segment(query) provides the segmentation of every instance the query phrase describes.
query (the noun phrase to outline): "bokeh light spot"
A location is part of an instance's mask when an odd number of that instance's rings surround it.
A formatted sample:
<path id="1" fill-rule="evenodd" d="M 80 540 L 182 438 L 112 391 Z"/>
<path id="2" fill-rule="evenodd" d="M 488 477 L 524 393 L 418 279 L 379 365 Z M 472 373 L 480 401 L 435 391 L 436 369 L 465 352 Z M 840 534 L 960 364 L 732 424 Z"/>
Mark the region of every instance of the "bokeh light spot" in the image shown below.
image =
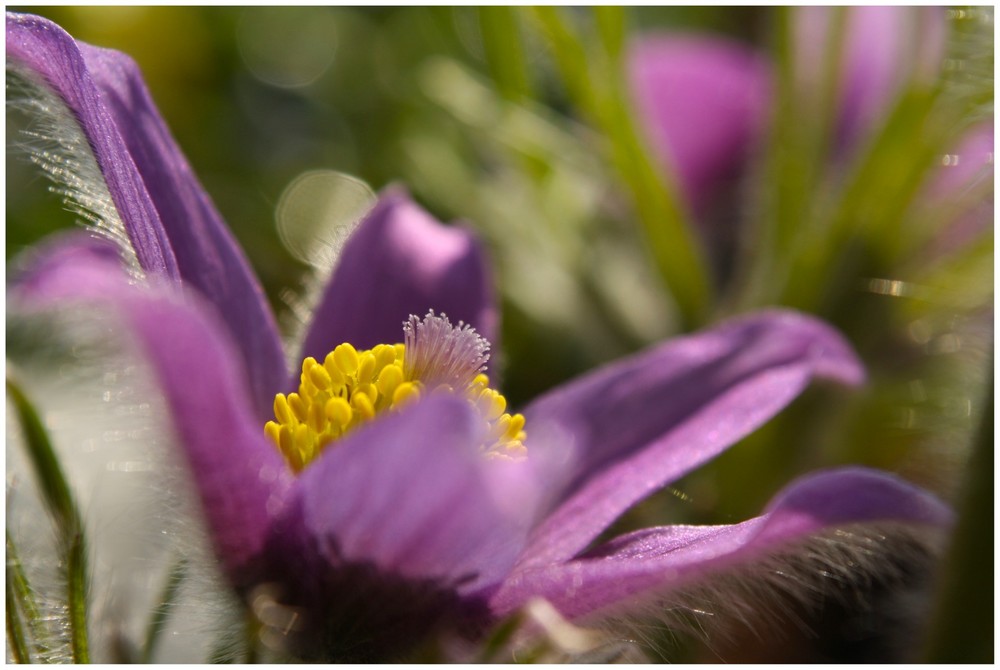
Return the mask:
<path id="1" fill-rule="evenodd" d="M 253 75 L 265 83 L 284 88 L 297 88 L 309 85 L 319 79 L 333 63 L 338 43 L 336 19 L 327 7 L 256 7 L 247 9 L 241 17 L 237 30 L 238 47 L 244 62 Z"/>
<path id="2" fill-rule="evenodd" d="M 376 195 L 366 183 L 352 176 L 332 170 L 316 170 L 300 174 L 286 187 L 279 200 L 276 212 L 278 233 L 289 252 L 300 260 L 314 266 L 327 264 L 334 259 L 347 236 L 376 203 Z"/>

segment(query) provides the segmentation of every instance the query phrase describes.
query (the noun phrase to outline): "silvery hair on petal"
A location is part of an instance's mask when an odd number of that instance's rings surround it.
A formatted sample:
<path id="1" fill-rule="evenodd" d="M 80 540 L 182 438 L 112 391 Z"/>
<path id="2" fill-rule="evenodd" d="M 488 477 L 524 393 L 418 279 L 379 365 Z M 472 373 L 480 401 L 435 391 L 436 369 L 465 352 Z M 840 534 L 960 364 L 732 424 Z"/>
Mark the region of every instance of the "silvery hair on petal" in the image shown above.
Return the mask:
<path id="1" fill-rule="evenodd" d="M 693 638 L 709 662 L 910 662 L 926 615 L 925 607 L 914 606 L 929 599 L 934 561 L 942 551 L 944 536 L 939 529 L 916 529 L 886 522 L 829 530 L 734 567 L 708 572 L 684 584 L 651 592 L 642 606 L 631 602 L 627 611 L 608 610 L 584 621 L 615 636 L 636 642 L 656 659 L 676 660 L 678 651 L 689 647 Z M 798 647 L 791 643 L 806 640 Z"/>
<path id="2" fill-rule="evenodd" d="M 71 111 L 36 75 L 8 60 L 6 71 L 7 108 L 25 118 L 25 127 L 20 134 L 21 140 L 13 146 L 21 151 L 34 163 L 39 166 L 52 183 L 51 190 L 61 196 L 68 209 L 80 216 L 90 229 L 116 243 L 126 267 L 135 278 L 141 278 L 143 274 L 122 220 L 110 194 L 97 161 L 79 124 Z"/>

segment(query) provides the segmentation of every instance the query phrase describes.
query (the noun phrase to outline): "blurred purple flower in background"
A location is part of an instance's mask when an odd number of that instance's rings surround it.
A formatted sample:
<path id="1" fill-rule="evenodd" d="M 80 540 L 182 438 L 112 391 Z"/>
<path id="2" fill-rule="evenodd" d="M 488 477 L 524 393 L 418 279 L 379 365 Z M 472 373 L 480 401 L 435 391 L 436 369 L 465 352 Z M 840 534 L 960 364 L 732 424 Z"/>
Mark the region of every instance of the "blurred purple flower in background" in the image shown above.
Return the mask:
<path id="1" fill-rule="evenodd" d="M 692 211 L 702 218 L 713 199 L 724 197 L 726 187 L 746 169 L 755 149 L 763 146 L 773 110 L 776 74 L 764 55 L 747 46 L 715 37 L 667 34 L 646 36 L 632 43 L 627 70 L 637 111 L 661 166 L 677 179 Z M 905 82 L 912 80 L 931 82 L 940 70 L 945 53 L 946 30 L 944 9 L 895 7 L 846 7 L 838 68 L 836 123 L 837 154 L 844 158 L 882 127 Z M 799 7 L 794 10 L 791 34 L 796 88 L 805 99 L 822 99 L 825 52 L 835 35 L 832 7 Z M 993 120 L 970 129 L 955 150 L 964 160 L 947 162 L 933 188 L 940 195 L 957 196 L 975 176 L 982 180 L 986 170 L 992 171 Z"/>
<path id="2" fill-rule="evenodd" d="M 912 79 L 930 83 L 939 73 L 945 51 L 946 23 L 943 9 L 935 7 L 868 6 L 846 8 L 839 50 L 839 76 L 836 90 L 837 112 L 836 134 L 841 148 L 845 152 L 881 125 L 907 82 Z M 837 10 L 831 7 L 798 7 L 793 18 L 792 47 L 795 58 L 795 71 L 804 95 L 820 98 L 824 67 L 825 51 L 837 37 L 834 14 Z"/>
<path id="3" fill-rule="evenodd" d="M 633 43 L 629 56 L 629 78 L 639 117 L 648 132 L 654 151 L 661 165 L 679 181 L 683 194 L 695 212 L 701 213 L 718 191 L 719 185 L 737 175 L 766 131 L 772 85 L 767 61 L 764 57 L 738 43 L 716 37 L 678 34 L 646 37 Z"/>
<path id="4" fill-rule="evenodd" d="M 632 505 L 712 458 L 778 413 L 816 377 L 855 385 L 864 379 L 860 364 L 841 336 L 817 319 L 786 311 L 759 312 L 649 349 L 554 389 L 524 408 L 526 457 L 487 459 L 479 448 L 490 439 L 484 410 L 456 391 L 433 393 L 355 427 L 295 474 L 264 430 L 276 394 L 287 392 L 299 377 L 288 378 L 274 318 L 248 265 L 163 124 L 133 63 L 124 55 L 79 44 L 54 24 L 36 17 L 7 14 L 7 59 L 54 92 L 81 126 L 124 231 L 145 281 L 132 282 L 108 243 L 71 236 L 37 251 L 8 294 L 20 306 L 51 306 L 82 300 L 114 310 L 133 333 L 163 392 L 175 432 L 191 470 L 217 552 L 233 585 L 254 609 L 273 606 L 265 624 L 287 634 L 288 651 L 305 658 L 391 660 L 440 626 L 474 637 L 536 596 L 548 599 L 564 616 L 579 619 L 638 606 L 657 594 L 835 525 L 883 521 L 946 525 L 952 515 L 938 500 L 890 475 L 856 467 L 815 474 L 793 483 L 757 518 L 731 526 L 650 528 L 591 547 L 600 534 Z M 399 191 L 389 191 L 350 237 L 308 327 L 302 356 L 324 356 L 344 341 L 366 348 L 403 341 L 403 321 L 432 309 L 471 325 L 488 340 L 496 340 L 497 316 L 485 254 L 470 231 L 440 225 Z M 441 335 L 451 342 L 481 341 L 470 330 L 449 329 Z M 450 360 L 479 371 L 480 360 Z"/>

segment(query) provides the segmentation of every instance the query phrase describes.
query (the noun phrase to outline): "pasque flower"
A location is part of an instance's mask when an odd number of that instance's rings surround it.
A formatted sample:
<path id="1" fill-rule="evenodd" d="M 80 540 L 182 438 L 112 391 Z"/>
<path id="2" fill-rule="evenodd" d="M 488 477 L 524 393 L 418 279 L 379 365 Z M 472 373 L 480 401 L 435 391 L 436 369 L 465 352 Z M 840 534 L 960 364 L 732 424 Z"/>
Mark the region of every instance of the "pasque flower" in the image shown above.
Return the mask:
<path id="1" fill-rule="evenodd" d="M 766 56 L 739 42 L 714 36 L 664 33 L 647 35 L 632 43 L 627 66 L 630 85 L 638 116 L 648 135 L 657 159 L 677 180 L 691 209 L 702 217 L 715 198 L 744 171 L 753 152 L 763 145 L 773 107 L 776 72 Z M 857 148 L 884 124 L 905 83 L 912 78 L 929 83 L 939 74 L 945 52 L 946 27 L 944 9 L 899 7 L 847 7 L 839 53 L 835 117 L 836 153 L 842 156 Z M 800 7 L 794 11 L 790 33 L 795 85 L 807 99 L 821 99 L 826 51 L 835 33 L 832 7 Z M 938 179 L 949 182 L 951 196 L 959 193 L 990 164 L 993 144 L 993 125 L 991 120 L 970 130 L 955 151 L 964 159 L 945 164 L 953 174 Z"/>
<path id="2" fill-rule="evenodd" d="M 951 513 L 934 498 L 890 475 L 854 467 L 818 473 L 794 483 L 776 498 L 762 516 L 731 526 L 650 528 L 592 547 L 599 535 L 631 505 L 710 459 L 773 416 L 816 377 L 857 385 L 864 371 L 839 334 L 813 318 L 782 310 L 754 314 L 649 349 L 556 388 L 512 416 L 484 373 L 497 319 L 485 256 L 474 235 L 462 228 L 441 226 L 399 191 L 388 191 L 347 242 L 307 330 L 297 369 L 288 377 L 274 321 L 252 272 L 164 126 L 133 63 L 124 55 L 77 43 L 57 26 L 37 17 L 7 14 L 7 55 L 14 69 L 52 91 L 80 126 L 128 240 L 123 253 L 134 257 L 143 279 L 130 279 L 112 245 L 97 239 L 63 238 L 42 248 L 16 278 L 8 296 L 21 307 L 91 301 L 119 314 L 147 360 L 161 389 L 220 560 L 232 585 L 257 609 L 263 602 L 284 615 L 278 627 L 293 654 L 306 658 L 388 660 L 441 626 L 472 637 L 537 596 L 574 620 L 629 607 L 667 589 L 753 558 L 831 526 L 872 521 L 948 524 Z"/>

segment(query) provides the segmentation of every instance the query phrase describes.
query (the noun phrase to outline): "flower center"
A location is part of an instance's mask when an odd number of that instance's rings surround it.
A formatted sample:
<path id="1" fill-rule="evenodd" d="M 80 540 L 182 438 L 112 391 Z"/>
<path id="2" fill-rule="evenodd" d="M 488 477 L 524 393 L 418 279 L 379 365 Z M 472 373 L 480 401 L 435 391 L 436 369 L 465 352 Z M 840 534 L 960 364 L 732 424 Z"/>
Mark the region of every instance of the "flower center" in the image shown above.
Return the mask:
<path id="1" fill-rule="evenodd" d="M 526 453 L 523 415 L 506 413 L 506 398 L 489 387 L 489 379 L 483 372 L 489 357 L 489 343 L 470 326 L 461 323 L 454 327 L 444 314 L 436 315 L 431 311 L 422 319 L 412 315 L 404 325 L 404 343 L 378 345 L 368 350 L 359 351 L 349 343 L 340 344 L 327 355 L 322 363 L 310 356 L 303 361 L 298 392 L 277 394 L 274 403 L 275 421 L 267 421 L 265 431 L 294 471 L 300 471 L 319 455 L 325 447 L 358 426 L 416 400 L 430 390 L 440 390 L 463 395 L 482 415 L 489 428 L 488 439 L 478 448 L 488 457 L 520 458 Z"/>

